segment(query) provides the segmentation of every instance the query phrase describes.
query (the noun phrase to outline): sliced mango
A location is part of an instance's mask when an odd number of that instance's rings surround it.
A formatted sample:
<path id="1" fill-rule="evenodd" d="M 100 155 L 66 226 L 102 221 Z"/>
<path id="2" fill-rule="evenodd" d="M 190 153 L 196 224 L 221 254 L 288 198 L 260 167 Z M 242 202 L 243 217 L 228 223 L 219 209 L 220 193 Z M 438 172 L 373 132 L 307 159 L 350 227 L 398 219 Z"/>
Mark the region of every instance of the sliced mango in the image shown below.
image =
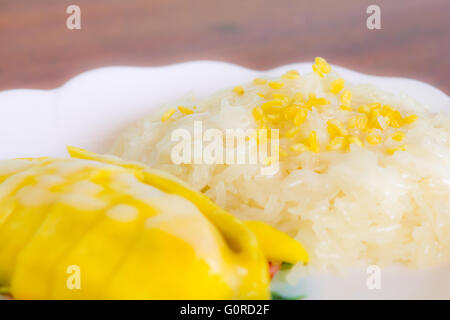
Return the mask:
<path id="1" fill-rule="evenodd" d="M 293 239 L 286 234 L 260 221 L 246 221 L 245 224 L 255 235 L 264 254 L 268 260 L 275 262 L 287 262 L 293 264 L 300 262 L 308 263 L 309 258 L 307 252 L 299 242 Z"/>
<path id="2" fill-rule="evenodd" d="M 57 299 L 96 299 L 101 298 L 101 291 L 116 271 L 120 263 L 125 260 L 130 250 L 142 233 L 144 219 L 156 213 L 151 207 L 135 201 L 130 201 L 132 208 L 136 208 L 137 216 L 127 212 L 123 205 L 118 205 L 109 209 L 99 222 L 94 225 L 73 247 L 68 254 L 59 261 L 55 269 L 53 285 L 50 294 L 50 298 Z M 76 290 L 67 285 L 68 276 L 71 272 L 72 265 L 79 268 L 80 284 L 80 288 Z M 122 207 L 123 209 L 122 217 L 120 216 Z"/>
<path id="3" fill-rule="evenodd" d="M 0 279 L 1 283 L 8 283 L 7 280 L 10 279 L 15 268 L 16 264 L 17 255 L 23 248 L 33 235 L 48 213 L 47 207 L 29 207 L 17 206 L 11 218 L 3 226 L 0 231 Z"/>
<path id="4" fill-rule="evenodd" d="M 138 163 L 128 163 L 114 157 L 96 155 L 78 148 L 68 148 L 71 155 L 77 159 L 62 159 L 16 160 L 22 163 L 0 164 L 0 284 L 10 287 L 12 295 L 19 299 L 269 299 L 269 277 L 267 260 L 291 262 L 307 261 L 307 254 L 299 243 L 264 223 L 254 222 L 242 222 L 219 207 L 203 194 L 195 191 L 176 178 Z"/>
<path id="5" fill-rule="evenodd" d="M 84 233 L 88 231 L 102 212 L 104 208 L 92 210 L 81 210 L 69 205 L 62 203 L 58 203 L 52 208 L 47 217 L 31 240 L 18 256 L 16 267 L 13 276 L 11 284 L 12 291 L 15 297 L 22 299 L 48 299 L 50 296 L 50 290 L 52 286 L 54 271 L 58 262 L 65 256 L 78 241 Z"/>
<path id="6" fill-rule="evenodd" d="M 161 213 L 147 219 L 139 239 L 131 249 L 129 254 L 112 277 L 102 294 L 106 298 L 114 298 L 125 299 L 133 292 L 138 292 L 137 299 L 198 299 L 205 298 L 214 299 L 239 297 L 240 293 L 235 286 L 241 281 L 236 273 L 237 262 L 233 258 L 233 254 L 212 225 L 202 215 L 195 206 L 180 197 L 170 196 L 166 201 L 155 201 L 156 211 Z"/>

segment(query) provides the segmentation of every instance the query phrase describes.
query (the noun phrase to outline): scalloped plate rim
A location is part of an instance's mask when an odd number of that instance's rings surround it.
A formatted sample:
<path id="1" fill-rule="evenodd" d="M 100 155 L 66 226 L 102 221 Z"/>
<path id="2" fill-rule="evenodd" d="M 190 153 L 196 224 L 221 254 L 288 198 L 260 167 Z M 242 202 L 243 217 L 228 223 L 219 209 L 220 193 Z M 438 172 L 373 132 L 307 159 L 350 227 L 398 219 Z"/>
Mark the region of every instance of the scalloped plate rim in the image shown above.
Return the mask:
<path id="1" fill-rule="evenodd" d="M 150 70 L 159 70 L 169 68 L 178 68 L 196 64 L 219 64 L 225 67 L 239 68 L 243 70 L 261 73 L 274 73 L 285 69 L 294 68 L 297 66 L 302 65 L 311 66 L 313 62 L 305 62 L 291 63 L 279 66 L 269 69 L 261 69 L 263 70 L 249 68 L 236 64 L 228 62 L 216 60 L 191 60 L 193 61 L 188 61 L 158 66 L 138 66 L 116 65 L 106 66 L 95 68 L 81 72 L 74 76 L 55 88 L 47 89 L 23 88 L 19 88 L 4 90 L 0 91 L 0 99 L 2 94 L 8 93 L 14 91 L 50 92 L 51 91 L 62 89 L 76 81 L 100 72 L 114 70 L 114 71 L 143 69 Z M 450 96 L 440 89 L 420 80 L 406 77 L 386 76 L 382 76 L 369 74 L 332 64 L 331 63 L 332 68 L 336 68 L 340 74 L 342 71 L 352 73 L 357 76 L 375 78 L 379 80 L 400 81 L 405 81 L 424 86 L 436 91 L 446 97 L 450 100 Z"/>

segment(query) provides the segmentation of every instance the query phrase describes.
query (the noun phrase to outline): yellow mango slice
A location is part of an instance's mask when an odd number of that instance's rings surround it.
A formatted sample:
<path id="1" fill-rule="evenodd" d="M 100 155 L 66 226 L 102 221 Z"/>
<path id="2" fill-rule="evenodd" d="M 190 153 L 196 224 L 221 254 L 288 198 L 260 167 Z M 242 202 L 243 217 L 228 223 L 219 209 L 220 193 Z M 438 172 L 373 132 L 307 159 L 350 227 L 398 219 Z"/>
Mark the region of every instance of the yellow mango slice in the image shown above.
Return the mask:
<path id="1" fill-rule="evenodd" d="M 252 270 L 247 277 L 242 280 L 241 287 L 241 292 L 254 292 L 265 288 L 265 296 L 269 298 L 269 276 L 267 263 L 258 246 L 258 242 L 254 234 L 239 220 L 215 204 L 205 195 L 192 189 L 182 181 L 164 172 L 150 168 L 139 163 L 131 162 L 126 162 L 114 156 L 106 156 L 95 154 L 79 148 L 73 147 L 68 147 L 68 151 L 71 156 L 82 159 L 95 160 L 137 170 L 142 177 L 143 182 L 147 183 L 164 191 L 176 194 L 185 198 L 197 206 L 200 210 L 218 229 L 229 246 L 235 250 L 241 262 L 248 268 Z M 253 298 L 250 296 L 241 298 L 246 299 Z"/>
<path id="2" fill-rule="evenodd" d="M 160 213 L 146 220 L 141 237 L 108 283 L 103 293 L 105 298 L 117 297 L 120 299 L 132 296 L 137 299 L 196 299 L 209 296 L 210 299 L 229 298 L 233 297 L 235 284 L 239 282 L 239 278 L 234 270 L 236 265 L 232 253 L 215 229 L 192 204 L 177 196 L 166 196 L 167 199 L 154 199 L 156 211 Z"/>
<path id="3" fill-rule="evenodd" d="M 264 254 L 268 260 L 276 262 L 287 262 L 293 264 L 300 262 L 307 263 L 309 259 L 308 254 L 301 244 L 290 237 L 286 234 L 260 221 L 246 221 L 245 223 L 255 235 Z"/>
<path id="4" fill-rule="evenodd" d="M 17 261 L 11 284 L 11 289 L 17 299 L 48 299 L 49 297 L 53 274 L 57 263 L 92 225 L 103 210 L 104 208 L 91 210 L 81 210 L 62 203 L 57 203 L 48 215 L 48 216 L 26 247 L 19 255 Z"/>
<path id="5" fill-rule="evenodd" d="M 0 283 L 9 284 L 13 271 L 16 265 L 16 259 L 19 252 L 27 243 L 41 223 L 47 213 L 46 208 L 42 207 L 27 208 L 29 207 L 17 206 L 13 215 L 1 229 L 0 232 Z"/>
<path id="6" fill-rule="evenodd" d="M 58 299 L 98 299 L 102 289 L 113 275 L 120 262 L 127 258 L 128 252 L 142 232 L 144 220 L 155 213 L 154 209 L 147 205 L 134 201 L 127 201 L 130 205 L 119 204 L 109 209 L 101 220 L 86 233 L 63 259 L 58 264 L 55 270 L 53 285 L 49 298 Z M 69 281 L 68 274 L 72 265 L 79 269 L 79 277 L 80 289 L 74 289 L 66 283 Z"/>
<path id="7" fill-rule="evenodd" d="M 21 188 L 27 185 L 29 185 L 35 182 L 35 176 L 36 170 L 31 170 L 31 172 L 27 171 L 16 174 L 12 176 L 7 177 L 0 185 L 0 227 L 3 225 L 9 216 L 13 211 L 15 205 L 15 201 L 12 196 Z"/>
<path id="8" fill-rule="evenodd" d="M 9 190 L 9 194 L 0 201 L 0 208 L 5 216 L 2 224 L 0 224 L 0 283 L 4 283 L 9 285 L 12 273 L 16 265 L 16 260 L 18 255 L 35 233 L 49 213 L 52 207 L 53 202 L 57 200 L 58 196 L 57 192 L 67 192 L 63 189 L 69 183 L 63 177 L 50 175 L 54 172 L 53 168 L 43 168 L 42 165 L 47 164 L 51 164 L 51 160 L 11 177 L 11 181 L 5 181 L 0 187 L 5 187 Z M 92 174 L 92 170 L 88 169 L 75 172 L 66 177 L 76 180 L 83 176 Z M 73 185 L 69 184 L 69 189 Z"/>
<path id="9" fill-rule="evenodd" d="M 45 191 L 41 192 L 38 188 L 34 187 L 39 172 L 35 169 L 22 172 L 11 178 L 0 185 L 0 192 L 1 196 L 0 201 L 0 283 L 8 284 L 15 266 L 17 255 L 30 239 L 46 215 L 48 210 L 50 201 L 49 196 Z M 29 197 L 40 197 L 37 201 Z"/>
<path id="10" fill-rule="evenodd" d="M 307 254 L 299 243 L 266 224 L 257 222 L 242 222 L 219 207 L 203 194 L 195 191 L 181 181 L 163 172 L 149 168 L 141 164 L 124 162 L 115 157 L 96 155 L 78 148 L 69 148 L 70 155 L 80 159 L 53 159 L 21 160 L 17 163 L 0 163 L 0 285 L 10 286 L 14 298 L 21 299 L 262 299 L 269 298 L 269 276 L 267 259 L 294 263 L 300 261 L 307 262 Z"/>
<path id="11" fill-rule="evenodd" d="M 28 160 L 22 159 L 16 159 L 12 160 L 4 160 L 0 162 L 0 183 L 4 182 L 6 179 L 13 175 L 15 175 L 20 172 L 22 172 L 32 167 L 37 161 Z"/>
<path id="12" fill-rule="evenodd" d="M 165 232 L 157 230 L 151 230 L 144 233 L 121 266 L 106 287 L 103 296 L 107 299 L 129 299 L 131 292 L 133 299 L 226 299 L 233 296 L 233 290 L 225 284 L 220 275 L 209 275 L 210 268 L 205 261 L 197 258 L 194 248 L 190 247 L 187 243 Z"/>

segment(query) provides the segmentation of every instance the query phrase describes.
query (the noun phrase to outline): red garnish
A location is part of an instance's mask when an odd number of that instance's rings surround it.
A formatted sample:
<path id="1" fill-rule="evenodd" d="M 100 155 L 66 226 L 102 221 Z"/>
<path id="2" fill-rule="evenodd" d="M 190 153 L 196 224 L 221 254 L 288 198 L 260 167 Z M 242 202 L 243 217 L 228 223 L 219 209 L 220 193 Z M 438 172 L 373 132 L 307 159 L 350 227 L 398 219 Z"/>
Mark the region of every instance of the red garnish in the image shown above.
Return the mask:
<path id="1" fill-rule="evenodd" d="M 281 263 L 277 262 L 268 262 L 269 266 L 269 272 L 271 279 L 275 276 L 275 274 L 279 271 L 281 267 Z"/>

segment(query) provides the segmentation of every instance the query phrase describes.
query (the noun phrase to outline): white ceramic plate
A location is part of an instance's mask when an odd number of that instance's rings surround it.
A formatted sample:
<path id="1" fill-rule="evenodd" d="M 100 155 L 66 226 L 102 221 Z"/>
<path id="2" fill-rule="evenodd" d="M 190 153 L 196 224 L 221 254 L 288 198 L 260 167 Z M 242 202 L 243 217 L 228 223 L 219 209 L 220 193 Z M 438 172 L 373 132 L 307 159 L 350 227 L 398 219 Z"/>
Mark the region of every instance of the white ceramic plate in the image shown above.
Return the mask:
<path id="1" fill-rule="evenodd" d="M 65 155 L 65 146 L 69 144 L 85 148 L 92 151 L 104 152 L 120 131 L 164 102 L 171 101 L 189 92 L 201 95 L 210 94 L 219 89 L 252 80 L 254 77 L 263 75 L 278 76 L 285 70 L 296 69 L 302 73 L 311 72 L 311 63 L 291 64 L 267 71 L 255 71 L 227 63 L 206 61 L 184 63 L 162 67 L 107 67 L 86 72 L 74 78 L 61 87 L 53 90 L 13 90 L 0 92 L 0 159 L 27 156 L 40 156 L 44 155 L 57 156 Z M 333 66 L 347 80 L 354 83 L 371 83 L 387 91 L 399 93 L 406 93 L 420 102 L 429 104 L 431 109 L 437 111 L 450 110 L 450 98 L 438 89 L 419 81 L 407 79 L 378 77 L 366 75 L 339 67 Z"/>
<path id="2" fill-rule="evenodd" d="M 0 159 L 40 156 L 66 156 L 65 145 L 73 145 L 97 152 L 106 152 L 114 138 L 125 128 L 163 103 L 174 99 L 190 92 L 200 96 L 210 94 L 220 89 L 251 80 L 260 75 L 277 76 L 290 69 L 295 69 L 303 73 L 311 72 L 311 63 L 302 63 L 286 65 L 267 71 L 257 71 L 226 63 L 207 61 L 197 61 L 162 67 L 141 68 L 137 67 L 110 67 L 93 70 L 82 74 L 74 78 L 61 87 L 53 90 L 26 90 L 22 89 L 0 92 Z M 341 277 L 325 275 L 307 280 L 299 285 L 308 298 L 450 298 L 450 275 L 449 268 L 427 271 L 383 270 L 382 290 L 368 290 L 366 286 L 367 275 L 365 270 L 357 270 Z M 450 111 L 450 98 L 439 90 L 425 83 L 409 79 L 378 77 L 366 75 L 340 67 L 333 66 L 345 79 L 353 83 L 371 83 L 386 91 L 397 93 L 404 93 L 429 106 L 432 111 Z M 286 289 L 278 288 L 281 292 Z"/>

